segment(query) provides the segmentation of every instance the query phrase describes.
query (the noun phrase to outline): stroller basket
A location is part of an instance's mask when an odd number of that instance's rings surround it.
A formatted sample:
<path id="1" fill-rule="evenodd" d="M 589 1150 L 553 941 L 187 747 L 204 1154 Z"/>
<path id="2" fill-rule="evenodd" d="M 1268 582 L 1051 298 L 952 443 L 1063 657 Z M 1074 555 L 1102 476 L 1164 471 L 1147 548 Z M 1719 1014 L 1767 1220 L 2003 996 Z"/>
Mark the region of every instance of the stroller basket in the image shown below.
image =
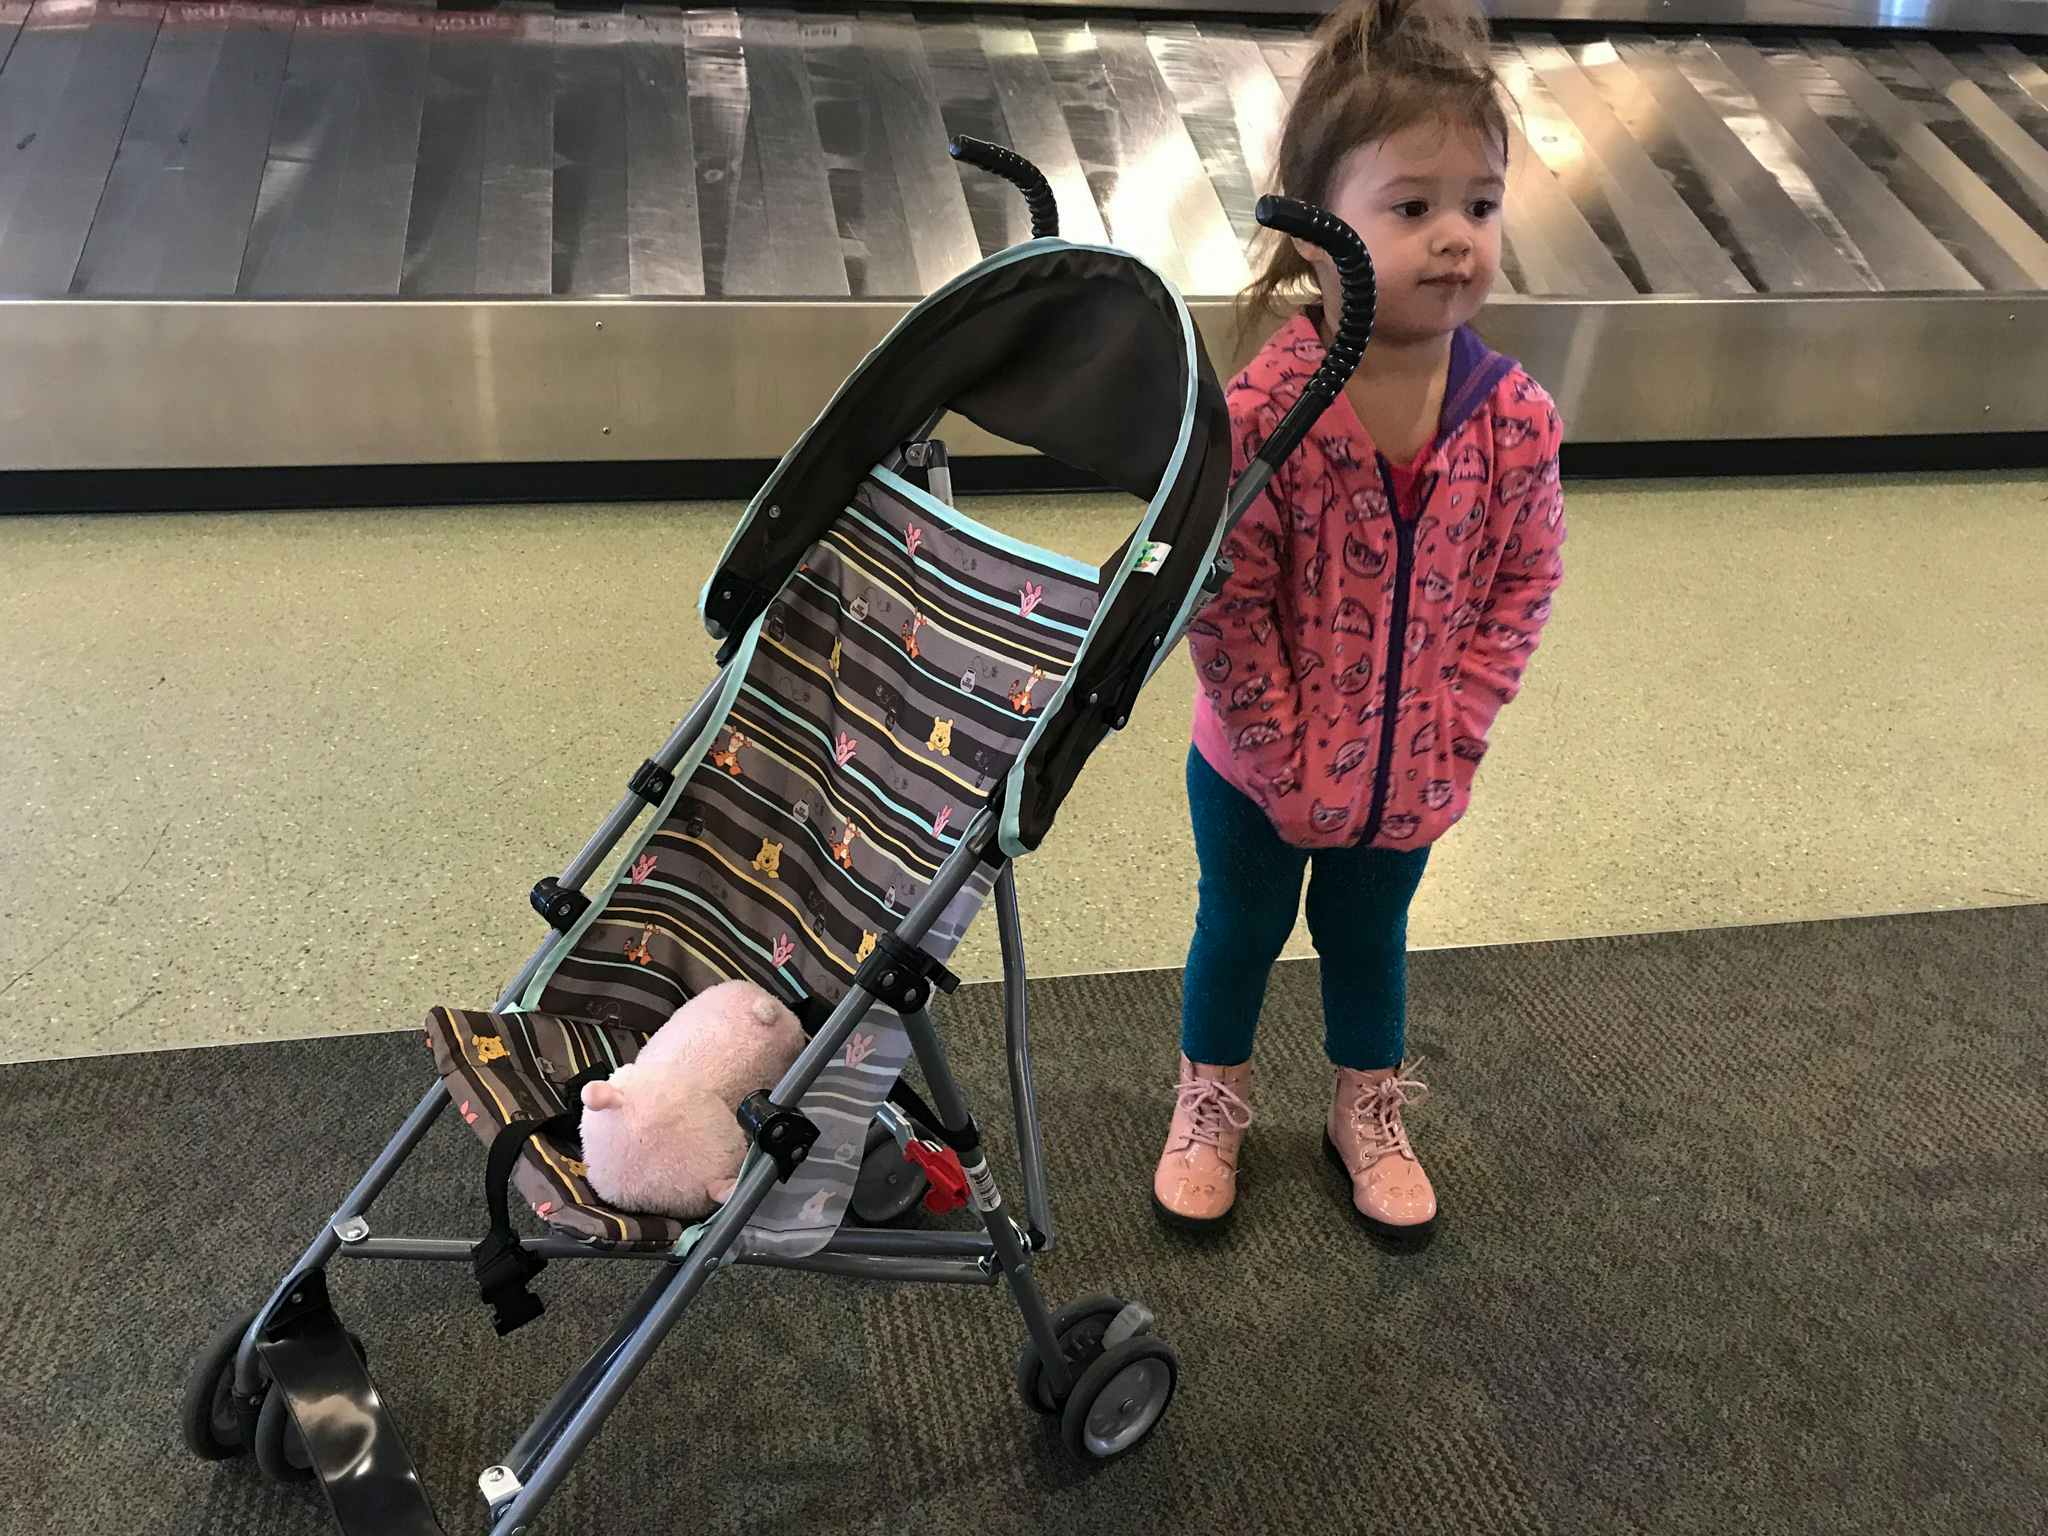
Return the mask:
<path id="1" fill-rule="evenodd" d="M 1022 946 L 1011 863 L 1039 845 L 1090 753 L 1128 712 L 1220 576 L 1223 536 L 1356 367 L 1371 324 L 1371 269 L 1356 235 L 1319 209 L 1265 198 L 1259 222 L 1329 250 L 1347 284 L 1329 360 L 1226 496 L 1229 456 L 1222 394 L 1179 294 L 1127 252 L 1061 243 L 1044 178 L 1012 152 L 966 139 L 954 156 L 1014 181 L 1032 203 L 1036 239 L 993 256 L 916 307 L 856 371 L 755 497 L 703 591 L 702 606 L 723 670 L 579 856 L 532 893 L 552 932 L 490 1009 L 434 1008 L 426 1022 L 438 1079 L 266 1303 L 227 1325 L 196 1363 L 184 1400 L 184 1439 L 203 1458 L 252 1454 L 274 1478 L 319 1482 L 344 1533 L 440 1532 L 409 1453 L 327 1291 L 326 1270 L 337 1257 L 467 1261 L 502 1334 L 541 1315 L 531 1282 L 557 1257 L 639 1258 L 656 1273 L 619 1328 L 479 1483 L 494 1536 L 525 1530 L 715 1267 L 737 1262 L 866 1277 L 1006 1285 L 1027 1327 L 1018 1380 L 1028 1407 L 1059 1416 L 1069 1449 L 1097 1460 L 1129 1452 L 1158 1425 L 1179 1367 L 1142 1305 L 1103 1297 L 1053 1312 L 1038 1293 L 1031 1260 L 1054 1240 L 1031 1084 Z M 699 1224 L 608 1206 L 587 1183 L 574 1132 L 580 1083 L 629 1062 L 678 1004 L 733 977 L 766 987 L 795 1010 L 812 1038 L 785 1078 L 738 1106 L 752 1143 L 734 1195 Z M 1007 538 L 951 507 L 945 451 L 930 433 L 949 410 L 1143 497 L 1140 525 L 1100 569 Z M 1006 1032 L 1024 1211 L 1011 1214 L 930 1015 L 934 995 L 955 985 L 944 964 L 992 895 L 1003 941 Z M 372 1234 L 370 1207 L 436 1117 L 451 1104 L 488 1146 L 484 1240 Z M 905 1230 L 921 1195 L 932 1210 L 969 1202 L 980 1231 Z M 547 1229 L 523 1238 L 510 1222 L 508 1183 Z M 914 1057 L 933 1103 L 901 1081 Z M 602 889 L 584 887 L 617 854 Z"/>

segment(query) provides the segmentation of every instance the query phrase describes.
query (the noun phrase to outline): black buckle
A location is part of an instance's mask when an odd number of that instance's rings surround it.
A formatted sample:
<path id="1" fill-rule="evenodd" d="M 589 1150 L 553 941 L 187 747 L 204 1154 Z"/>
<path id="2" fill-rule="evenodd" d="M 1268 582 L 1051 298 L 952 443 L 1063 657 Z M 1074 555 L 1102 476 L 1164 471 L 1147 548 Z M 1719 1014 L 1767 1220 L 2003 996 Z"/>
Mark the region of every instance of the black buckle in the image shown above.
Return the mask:
<path id="1" fill-rule="evenodd" d="M 546 1259 L 524 1248 L 515 1234 L 492 1233 L 472 1248 L 474 1272 L 483 1301 L 493 1310 L 495 1332 L 502 1337 L 542 1315 L 545 1304 L 526 1287 L 546 1266 Z"/>
<path id="2" fill-rule="evenodd" d="M 776 1106 L 767 1090 L 757 1090 L 742 1101 L 737 1110 L 738 1121 L 758 1149 L 775 1162 L 780 1180 L 786 1182 L 806 1159 L 819 1137 L 818 1127 L 799 1112 Z"/>
<path id="3" fill-rule="evenodd" d="M 951 994 L 960 985 L 959 978 L 933 957 L 918 948 L 904 943 L 895 933 L 885 934 L 879 937 L 875 948 L 856 974 L 855 982 L 900 1015 L 927 1006 L 933 991 Z"/>
<path id="4" fill-rule="evenodd" d="M 668 769 L 663 767 L 652 759 L 644 760 L 629 782 L 629 790 L 654 805 L 659 805 L 667 796 L 674 783 L 674 774 Z"/>
<path id="5" fill-rule="evenodd" d="M 556 930 L 566 933 L 590 909 L 591 901 L 582 892 L 562 889 L 558 877 L 550 876 L 539 881 L 530 892 L 530 901 L 536 912 Z"/>

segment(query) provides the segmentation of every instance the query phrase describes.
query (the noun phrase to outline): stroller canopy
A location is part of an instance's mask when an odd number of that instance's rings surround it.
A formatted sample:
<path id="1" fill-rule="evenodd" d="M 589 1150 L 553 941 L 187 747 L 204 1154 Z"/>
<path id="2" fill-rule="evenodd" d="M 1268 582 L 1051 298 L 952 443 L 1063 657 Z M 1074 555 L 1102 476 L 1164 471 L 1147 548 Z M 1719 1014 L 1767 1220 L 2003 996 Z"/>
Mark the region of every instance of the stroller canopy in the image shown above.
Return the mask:
<path id="1" fill-rule="evenodd" d="M 869 471 L 947 410 L 1146 500 L 1139 526 L 1100 571 L 1101 602 L 1070 673 L 1008 781 L 1003 809 L 1003 845 L 1013 856 L 1036 846 L 1105 727 L 1121 727 L 1177 618 L 1197 601 L 1220 538 L 1231 459 L 1223 394 L 1182 299 L 1166 280 L 1129 252 L 1040 239 L 999 253 L 916 306 L 860 365 L 759 491 L 704 590 L 701 610 L 712 635 L 730 640 L 758 621 L 814 542 L 850 506 Z"/>

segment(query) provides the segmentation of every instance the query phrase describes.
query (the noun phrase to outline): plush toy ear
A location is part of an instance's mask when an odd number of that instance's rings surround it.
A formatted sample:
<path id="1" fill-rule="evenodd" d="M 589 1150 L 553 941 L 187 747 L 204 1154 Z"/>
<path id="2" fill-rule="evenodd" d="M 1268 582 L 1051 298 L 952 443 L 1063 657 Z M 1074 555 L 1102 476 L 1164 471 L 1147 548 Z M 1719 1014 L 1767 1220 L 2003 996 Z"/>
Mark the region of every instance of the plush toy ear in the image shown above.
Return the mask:
<path id="1" fill-rule="evenodd" d="M 722 1206 L 731 1198 L 737 1187 L 738 1180 L 737 1175 L 708 1183 L 707 1193 L 714 1204 Z"/>
<path id="2" fill-rule="evenodd" d="M 756 999 L 753 1009 L 754 1022 L 764 1028 L 773 1027 L 779 1020 L 783 1011 L 782 1005 L 770 995 L 764 994 Z"/>
<path id="3" fill-rule="evenodd" d="M 582 1102 L 586 1109 L 601 1110 L 620 1107 L 625 1102 L 624 1096 L 618 1088 L 608 1081 L 599 1080 L 584 1084 L 581 1095 Z"/>

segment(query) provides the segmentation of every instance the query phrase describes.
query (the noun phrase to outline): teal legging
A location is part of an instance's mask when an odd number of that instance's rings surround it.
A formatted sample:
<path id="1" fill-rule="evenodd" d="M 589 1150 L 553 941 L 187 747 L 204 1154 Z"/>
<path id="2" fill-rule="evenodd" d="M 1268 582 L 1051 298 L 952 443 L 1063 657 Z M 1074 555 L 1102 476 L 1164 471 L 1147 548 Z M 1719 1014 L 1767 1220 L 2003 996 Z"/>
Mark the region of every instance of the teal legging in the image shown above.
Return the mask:
<path id="1" fill-rule="evenodd" d="M 1321 963 L 1326 1052 L 1333 1064 L 1362 1071 L 1395 1066 L 1403 1059 L 1405 1024 L 1407 913 L 1427 861 L 1429 851 L 1358 848 L 1305 851 L 1283 843 L 1260 808 L 1217 773 L 1197 751 L 1190 752 L 1186 771 L 1199 874 L 1197 927 L 1184 975 L 1182 1049 L 1193 1062 L 1233 1066 L 1249 1059 L 1271 968 L 1294 929 L 1305 872 L 1309 873 L 1306 916 Z"/>

